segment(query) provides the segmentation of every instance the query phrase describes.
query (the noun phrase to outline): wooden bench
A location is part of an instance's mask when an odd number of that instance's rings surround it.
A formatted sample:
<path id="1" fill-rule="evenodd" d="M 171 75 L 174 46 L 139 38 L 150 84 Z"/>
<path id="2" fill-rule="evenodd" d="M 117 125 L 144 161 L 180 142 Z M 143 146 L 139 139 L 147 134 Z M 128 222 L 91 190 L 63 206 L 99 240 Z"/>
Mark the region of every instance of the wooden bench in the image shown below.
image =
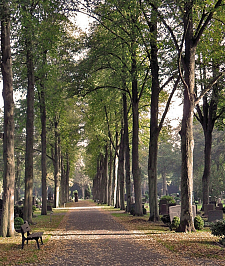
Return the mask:
<path id="1" fill-rule="evenodd" d="M 43 232 L 36 232 L 31 234 L 30 232 L 31 230 L 29 225 L 27 221 L 21 226 L 22 240 L 22 250 L 24 246 L 24 243 L 26 240 L 28 245 L 28 240 L 36 240 L 37 246 L 39 250 L 40 248 L 38 240 L 40 237 L 41 243 L 42 245 L 43 243 L 42 238 Z M 27 237 L 25 237 L 25 233 L 27 233 Z"/>

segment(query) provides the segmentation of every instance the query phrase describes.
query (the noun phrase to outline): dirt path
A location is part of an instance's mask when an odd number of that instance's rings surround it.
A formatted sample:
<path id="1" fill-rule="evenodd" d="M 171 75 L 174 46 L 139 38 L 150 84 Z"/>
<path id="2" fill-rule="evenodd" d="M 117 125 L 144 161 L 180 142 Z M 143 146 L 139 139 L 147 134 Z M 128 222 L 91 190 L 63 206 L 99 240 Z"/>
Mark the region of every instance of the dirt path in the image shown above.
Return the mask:
<path id="1" fill-rule="evenodd" d="M 52 235 L 51 241 L 56 247 L 55 253 L 44 265 L 88 265 L 92 266 L 109 265 L 154 265 L 158 265 L 162 266 L 171 265 L 193 266 L 198 265 L 221 265 L 209 260 L 197 260 L 179 257 L 168 251 L 157 243 L 149 235 L 145 235 L 131 231 L 127 231 L 120 223 L 116 222 L 112 216 L 108 212 L 102 211 L 99 207 L 88 201 L 80 201 L 73 206 L 65 217 L 60 230 Z"/>

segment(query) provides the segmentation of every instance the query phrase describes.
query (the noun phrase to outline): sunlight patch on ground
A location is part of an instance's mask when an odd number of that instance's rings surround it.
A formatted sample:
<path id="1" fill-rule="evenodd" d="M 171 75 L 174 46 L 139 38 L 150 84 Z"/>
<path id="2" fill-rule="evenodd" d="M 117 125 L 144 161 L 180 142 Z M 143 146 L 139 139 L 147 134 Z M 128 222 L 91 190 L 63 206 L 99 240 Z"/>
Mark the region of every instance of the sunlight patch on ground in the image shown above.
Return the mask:
<path id="1" fill-rule="evenodd" d="M 88 207 L 60 207 L 55 209 L 58 210 L 69 210 L 84 209 L 100 209 L 103 207 L 99 206 L 92 206 L 94 207 L 90 206 Z"/>

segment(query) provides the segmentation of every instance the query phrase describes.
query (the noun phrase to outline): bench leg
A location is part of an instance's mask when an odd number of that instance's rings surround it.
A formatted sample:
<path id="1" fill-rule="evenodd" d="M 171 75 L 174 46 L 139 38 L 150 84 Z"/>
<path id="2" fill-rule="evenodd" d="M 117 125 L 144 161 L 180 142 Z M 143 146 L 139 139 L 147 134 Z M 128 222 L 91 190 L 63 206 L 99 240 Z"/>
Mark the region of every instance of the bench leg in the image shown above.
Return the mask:
<path id="1" fill-rule="evenodd" d="M 41 243 L 43 245 L 42 237 L 40 237 Z"/>
<path id="2" fill-rule="evenodd" d="M 34 239 L 36 240 L 38 249 L 40 249 L 39 242 L 38 243 L 38 238 Z"/>
<path id="3" fill-rule="evenodd" d="M 24 244 L 25 240 L 23 238 L 22 240 L 22 250 L 24 248 Z"/>

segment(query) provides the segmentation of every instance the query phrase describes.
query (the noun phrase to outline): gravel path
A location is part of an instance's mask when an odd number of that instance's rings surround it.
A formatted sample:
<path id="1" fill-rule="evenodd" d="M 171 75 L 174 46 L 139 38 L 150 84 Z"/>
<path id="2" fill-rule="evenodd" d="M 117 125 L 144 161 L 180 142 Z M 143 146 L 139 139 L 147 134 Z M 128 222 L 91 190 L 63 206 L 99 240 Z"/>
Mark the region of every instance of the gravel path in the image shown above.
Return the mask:
<path id="1" fill-rule="evenodd" d="M 158 265 L 162 266 L 170 265 L 176 266 L 180 265 L 184 266 L 207 265 L 223 265 L 211 260 L 204 260 L 184 258 L 175 255 L 159 245 L 155 241 L 151 236 L 138 233 L 131 231 L 127 231 L 120 223 L 116 222 L 112 216 L 108 213 L 95 206 L 93 203 L 86 201 L 82 201 L 73 204 L 75 207 L 70 209 L 61 225 L 61 229 L 52 236 L 52 241 L 56 242 L 56 248 L 60 242 L 60 250 L 57 250 L 52 259 L 49 260 L 45 265 L 69 265 L 90 266 L 111 265 L 115 266 L 124 265 Z"/>

